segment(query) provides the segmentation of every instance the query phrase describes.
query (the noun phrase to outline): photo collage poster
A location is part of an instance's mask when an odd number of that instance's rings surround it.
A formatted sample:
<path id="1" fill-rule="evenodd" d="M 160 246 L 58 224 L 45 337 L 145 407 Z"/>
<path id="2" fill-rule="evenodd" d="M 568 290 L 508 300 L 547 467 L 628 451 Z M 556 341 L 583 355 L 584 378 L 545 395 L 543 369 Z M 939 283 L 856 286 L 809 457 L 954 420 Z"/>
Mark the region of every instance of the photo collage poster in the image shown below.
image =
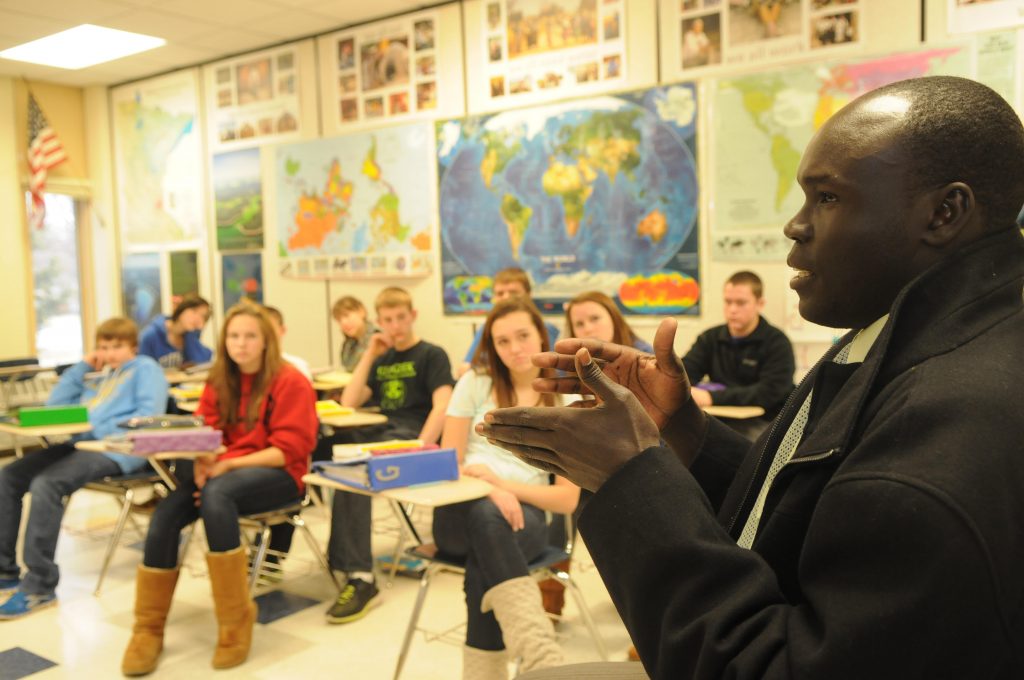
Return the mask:
<path id="1" fill-rule="evenodd" d="M 207 88 L 211 149 L 227 149 L 298 137 L 301 133 L 298 48 L 294 45 L 255 53 L 238 58 L 215 63 L 205 69 Z"/>
<path id="2" fill-rule="evenodd" d="M 484 81 L 475 85 L 486 91 L 489 108 L 527 104 L 621 88 L 626 82 L 627 61 L 626 38 L 626 0 L 486 0 L 484 4 L 482 38 L 486 65 L 482 72 Z"/>
<path id="3" fill-rule="evenodd" d="M 421 12 L 342 31 L 326 38 L 331 43 L 336 72 L 333 85 L 335 94 L 334 116 L 341 126 L 363 122 L 413 117 L 419 114 L 431 114 L 438 108 L 438 43 L 439 15 L 435 12 Z"/>
<path id="4" fill-rule="evenodd" d="M 662 0 L 663 11 L 667 8 L 666 16 L 676 16 L 672 23 L 679 45 L 678 62 L 666 64 L 666 73 L 673 77 L 691 76 L 694 69 L 762 62 L 791 57 L 803 52 L 862 44 L 864 0 Z"/>

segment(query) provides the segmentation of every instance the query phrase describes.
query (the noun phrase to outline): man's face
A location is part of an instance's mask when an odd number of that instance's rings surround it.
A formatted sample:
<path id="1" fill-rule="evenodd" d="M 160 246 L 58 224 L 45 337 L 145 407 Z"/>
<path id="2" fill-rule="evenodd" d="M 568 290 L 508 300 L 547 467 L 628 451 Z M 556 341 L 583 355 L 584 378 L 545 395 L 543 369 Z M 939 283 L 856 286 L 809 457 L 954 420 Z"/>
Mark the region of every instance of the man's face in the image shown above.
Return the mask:
<path id="1" fill-rule="evenodd" d="M 378 324 L 382 331 L 396 344 L 402 344 L 413 337 L 413 326 L 416 316 L 416 312 L 403 305 L 394 307 L 382 307 L 378 309 Z"/>
<path id="2" fill-rule="evenodd" d="M 812 139 L 800 163 L 797 179 L 805 194 L 805 204 L 783 229 L 786 236 L 795 241 L 786 263 L 798 271 L 789 284 L 800 295 L 799 311 L 806 320 L 834 328 L 862 328 L 887 313 L 900 289 L 920 270 L 920 259 L 924 254 L 914 226 L 931 219 L 931 209 L 920 190 L 913 188 L 910 180 L 912 160 L 891 143 L 902 117 L 890 111 L 854 110 L 837 113 Z"/>
<path id="3" fill-rule="evenodd" d="M 97 359 L 102 366 L 109 366 L 114 369 L 118 368 L 136 356 L 136 347 L 120 339 L 101 339 L 97 341 L 96 349 Z"/>
<path id="4" fill-rule="evenodd" d="M 525 288 L 520 282 L 508 282 L 506 283 L 494 283 L 493 290 L 492 301 L 496 303 L 514 297 L 522 297 L 527 295 Z"/>
<path id="5" fill-rule="evenodd" d="M 764 299 L 756 297 L 750 285 L 726 283 L 724 289 L 724 311 L 727 328 L 732 337 L 744 337 L 753 332 L 757 325 L 760 313 L 764 305 Z"/>

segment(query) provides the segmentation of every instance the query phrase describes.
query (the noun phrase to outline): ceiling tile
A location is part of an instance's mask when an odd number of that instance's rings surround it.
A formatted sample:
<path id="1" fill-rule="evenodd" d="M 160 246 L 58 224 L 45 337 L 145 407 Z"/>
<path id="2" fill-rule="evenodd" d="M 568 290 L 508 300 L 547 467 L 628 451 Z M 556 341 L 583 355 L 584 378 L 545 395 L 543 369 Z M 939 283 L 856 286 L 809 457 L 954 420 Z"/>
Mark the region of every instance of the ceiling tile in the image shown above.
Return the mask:
<path id="1" fill-rule="evenodd" d="M 16 12 L 3 11 L 0 15 L 0 35 L 17 39 L 19 43 L 26 42 L 70 28 L 74 26 L 74 22 L 42 18 L 29 16 Z"/>
<path id="2" fill-rule="evenodd" d="M 75 25 L 82 23 L 102 23 L 104 19 L 129 11 L 131 7 L 109 0 L 75 0 L 71 2 L 64 0 L 32 0 L 28 2 L 21 0 L 0 0 L 0 9 L 8 9 L 39 18 L 55 19 Z"/>
<path id="3" fill-rule="evenodd" d="M 104 24 L 111 28 L 136 32 L 163 38 L 171 43 L 186 41 L 195 36 L 209 31 L 210 27 L 202 21 L 169 14 L 160 11 L 145 9 L 129 10 L 129 11 L 107 20 Z"/>
<path id="4" fill-rule="evenodd" d="M 235 29 L 228 31 L 218 29 L 190 39 L 186 42 L 186 46 L 201 49 L 213 50 L 219 55 L 233 54 L 240 51 L 253 50 L 273 44 L 280 40 L 274 36 L 264 33 Z"/>
<path id="5" fill-rule="evenodd" d="M 280 11 L 281 7 L 257 0 L 217 0 L 213 3 L 209 0 L 175 0 L 162 6 L 167 12 L 190 17 L 198 21 L 232 27 L 245 24 L 250 21 L 257 20 L 276 13 Z"/>
<path id="6" fill-rule="evenodd" d="M 244 28 L 273 35 L 279 38 L 293 38 L 328 32 L 339 25 L 338 20 L 329 16 L 298 10 L 288 10 L 254 21 L 241 24 Z"/>

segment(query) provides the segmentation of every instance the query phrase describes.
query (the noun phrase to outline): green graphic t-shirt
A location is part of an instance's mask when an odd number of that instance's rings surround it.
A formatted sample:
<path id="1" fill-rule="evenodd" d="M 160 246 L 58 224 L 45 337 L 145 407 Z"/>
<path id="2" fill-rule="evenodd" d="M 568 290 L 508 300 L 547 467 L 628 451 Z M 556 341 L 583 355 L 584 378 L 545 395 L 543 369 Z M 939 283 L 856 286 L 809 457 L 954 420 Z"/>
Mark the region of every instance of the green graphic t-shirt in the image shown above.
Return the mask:
<path id="1" fill-rule="evenodd" d="M 421 340 L 412 347 L 403 351 L 390 349 L 373 363 L 367 382 L 374 399 L 378 401 L 382 412 L 389 417 L 388 430 L 397 437 L 414 438 L 418 435 L 432 407 L 432 394 L 439 387 L 453 384 L 450 363 L 447 355 L 440 347 Z"/>

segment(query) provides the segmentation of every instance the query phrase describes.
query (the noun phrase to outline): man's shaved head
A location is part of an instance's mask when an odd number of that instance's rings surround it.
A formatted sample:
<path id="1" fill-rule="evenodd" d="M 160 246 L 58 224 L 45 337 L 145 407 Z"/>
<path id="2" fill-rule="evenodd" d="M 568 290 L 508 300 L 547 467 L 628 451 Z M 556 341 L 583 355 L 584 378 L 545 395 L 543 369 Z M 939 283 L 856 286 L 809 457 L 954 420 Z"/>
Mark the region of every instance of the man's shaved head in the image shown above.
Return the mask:
<path id="1" fill-rule="evenodd" d="M 895 115 L 892 142 L 907 157 L 911 178 L 919 189 L 933 188 L 960 181 L 971 187 L 989 229 L 1007 227 L 1014 223 L 1024 203 L 1024 127 L 1013 108 L 995 91 L 973 80 L 948 76 L 934 76 L 901 81 L 875 90 L 858 100 L 849 113 L 856 117 L 858 112 L 884 113 L 889 108 Z"/>

